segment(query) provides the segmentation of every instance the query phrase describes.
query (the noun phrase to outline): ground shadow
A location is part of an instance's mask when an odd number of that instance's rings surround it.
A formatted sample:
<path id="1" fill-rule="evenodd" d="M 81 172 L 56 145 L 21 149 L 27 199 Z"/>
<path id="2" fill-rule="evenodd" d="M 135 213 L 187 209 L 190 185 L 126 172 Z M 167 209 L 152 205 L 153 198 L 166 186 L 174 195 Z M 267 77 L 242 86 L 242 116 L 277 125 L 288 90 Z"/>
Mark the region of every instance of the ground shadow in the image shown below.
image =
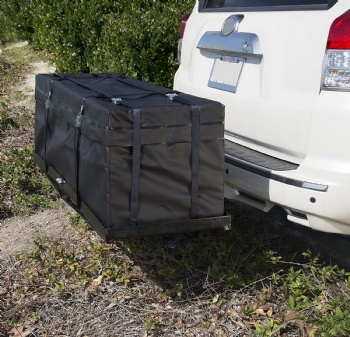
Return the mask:
<path id="1" fill-rule="evenodd" d="M 345 252 L 350 246 L 350 239 L 345 237 L 317 232 L 294 225 L 286 220 L 284 214 L 277 210 L 269 216 L 236 203 L 230 203 L 225 206 L 232 215 L 232 227 L 231 231 L 214 230 L 172 235 L 165 235 L 139 239 L 120 240 L 118 244 L 134 263 L 140 267 L 153 280 L 175 298 L 177 293 L 191 297 L 203 292 L 204 287 L 210 287 L 216 291 L 238 288 L 250 283 L 268 276 L 279 270 L 282 266 L 271 263 L 271 259 L 279 255 L 282 260 L 298 264 L 309 263 L 308 259 L 318 257 L 320 262 L 326 265 L 335 264 L 342 265 L 349 270 L 350 263 Z M 304 252 L 310 252 L 306 258 Z"/>

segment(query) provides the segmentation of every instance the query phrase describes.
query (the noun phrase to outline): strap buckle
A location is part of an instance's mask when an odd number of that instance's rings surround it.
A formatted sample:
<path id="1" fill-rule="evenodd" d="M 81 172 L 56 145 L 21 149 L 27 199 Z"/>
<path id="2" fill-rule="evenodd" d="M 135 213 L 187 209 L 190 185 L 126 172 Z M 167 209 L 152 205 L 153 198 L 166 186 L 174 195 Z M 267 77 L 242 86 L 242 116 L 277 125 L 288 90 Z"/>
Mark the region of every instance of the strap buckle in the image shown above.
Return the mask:
<path id="1" fill-rule="evenodd" d="M 169 93 L 164 95 L 167 96 L 171 101 L 175 100 L 173 99 L 179 95 L 175 92 L 173 93 Z"/>
<path id="2" fill-rule="evenodd" d="M 45 103 L 45 107 L 47 111 L 50 107 L 51 100 L 50 96 L 46 99 Z"/>
<path id="3" fill-rule="evenodd" d="M 111 98 L 112 103 L 116 105 L 122 102 L 122 99 L 120 98 Z"/>

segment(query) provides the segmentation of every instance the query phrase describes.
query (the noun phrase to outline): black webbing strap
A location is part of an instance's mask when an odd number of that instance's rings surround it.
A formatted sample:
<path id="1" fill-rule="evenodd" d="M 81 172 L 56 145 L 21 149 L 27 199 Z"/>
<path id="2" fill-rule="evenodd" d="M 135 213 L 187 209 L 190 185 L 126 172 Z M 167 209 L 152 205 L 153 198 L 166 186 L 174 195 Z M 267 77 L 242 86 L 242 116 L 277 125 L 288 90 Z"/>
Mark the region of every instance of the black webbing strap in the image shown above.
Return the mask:
<path id="1" fill-rule="evenodd" d="M 155 94 L 166 95 L 175 92 L 172 90 L 166 89 L 162 90 L 158 90 L 154 88 L 152 89 L 149 88 L 149 84 L 134 80 L 123 76 L 118 74 L 112 75 L 114 74 L 108 74 L 105 76 L 99 76 L 95 74 L 91 74 L 91 78 L 112 79 L 120 82 L 132 87 L 139 89 L 144 90 L 150 93 L 149 95 Z M 70 81 L 86 89 L 93 91 L 97 93 L 96 97 L 106 98 L 111 100 L 115 99 L 115 96 L 111 96 L 107 94 L 97 90 L 92 86 L 85 84 L 83 84 L 77 79 L 63 75 L 57 74 L 53 75 L 59 78 Z M 140 94 L 134 94 L 139 96 Z M 128 94 L 123 96 L 129 96 Z M 147 95 L 141 97 L 147 97 Z"/>
<path id="2" fill-rule="evenodd" d="M 81 203 L 81 199 L 79 191 L 79 180 L 80 158 L 80 148 L 81 130 L 86 101 L 88 98 L 97 97 L 94 95 L 91 96 L 83 97 L 83 101 L 79 112 L 76 117 L 75 122 L 76 131 L 75 134 L 75 145 L 74 143 L 75 149 L 74 148 L 75 156 L 75 162 L 76 192 L 77 205 L 80 210 Z"/>
<path id="3" fill-rule="evenodd" d="M 199 149 L 200 145 L 200 107 L 197 105 L 193 105 L 191 101 L 183 97 L 178 95 L 175 91 L 173 94 L 167 95 L 171 100 L 178 102 L 185 105 L 190 106 L 191 110 L 191 120 L 192 124 L 191 133 L 192 140 L 191 153 L 191 175 L 192 173 L 191 182 L 191 218 L 193 219 L 198 218 L 199 212 L 199 175 L 200 153 Z"/>
<path id="4" fill-rule="evenodd" d="M 191 171 L 192 176 L 191 181 L 191 218 L 193 219 L 198 218 L 199 210 L 199 165 L 200 153 L 199 149 L 200 145 L 200 107 L 197 105 L 193 105 L 190 101 L 185 98 L 175 94 L 171 99 L 180 103 L 190 106 L 191 110 L 191 120 L 192 124 L 191 133 L 192 137 L 191 156 Z"/>
<path id="5" fill-rule="evenodd" d="M 45 102 L 45 111 L 44 130 L 44 162 L 45 172 L 49 171 L 48 170 L 47 157 L 47 148 L 48 128 L 48 122 L 50 107 L 51 103 L 51 99 L 53 90 L 53 84 L 55 80 L 51 80 L 50 85 L 48 96 Z"/>
<path id="6" fill-rule="evenodd" d="M 198 218 L 199 206 L 199 158 L 200 136 L 200 111 L 199 106 L 191 106 L 192 130 L 192 146 L 191 150 L 192 154 L 191 162 L 192 166 L 192 175 L 191 196 L 191 219 Z"/>
<path id="7" fill-rule="evenodd" d="M 92 95 L 88 97 L 103 98 L 111 99 L 113 98 L 103 93 L 98 91 L 95 89 L 91 87 L 80 83 L 79 81 L 75 80 L 72 78 L 65 75 L 55 74 L 53 74 L 53 75 L 61 80 L 66 80 L 74 83 L 88 90 L 96 92 L 96 95 Z M 96 78 L 96 76 L 92 76 L 91 78 Z"/>
<path id="8" fill-rule="evenodd" d="M 112 75 L 112 74 L 107 77 L 111 78 L 128 85 L 135 88 L 145 90 L 152 93 L 164 95 L 172 93 L 174 93 L 174 90 L 166 89 L 167 88 L 158 87 L 150 89 L 150 85 L 147 83 L 139 81 L 134 80 L 118 74 Z"/>
<path id="9" fill-rule="evenodd" d="M 141 158 L 141 113 L 140 109 L 133 109 L 133 146 L 132 163 L 131 186 L 130 209 L 130 225 L 135 227 L 138 223 L 138 215 L 139 193 L 140 172 Z"/>
<path id="10" fill-rule="evenodd" d="M 74 151 L 75 155 L 75 168 L 76 198 L 76 203 L 79 209 L 80 209 L 81 204 L 81 200 L 79 190 L 79 179 L 80 157 L 80 146 L 81 130 L 83 114 L 84 114 L 85 104 L 86 98 L 83 98 L 83 102 L 81 106 L 80 112 L 77 114 L 75 122 L 76 131 L 75 134 L 75 142 L 74 147 L 75 147 Z"/>

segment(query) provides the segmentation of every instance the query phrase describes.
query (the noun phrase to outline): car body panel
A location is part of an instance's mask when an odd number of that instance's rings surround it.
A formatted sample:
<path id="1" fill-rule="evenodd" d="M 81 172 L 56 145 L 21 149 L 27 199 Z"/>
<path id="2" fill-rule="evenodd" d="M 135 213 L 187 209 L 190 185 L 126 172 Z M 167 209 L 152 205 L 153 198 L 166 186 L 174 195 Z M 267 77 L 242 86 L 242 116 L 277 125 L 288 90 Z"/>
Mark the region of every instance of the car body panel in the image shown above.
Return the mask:
<path id="1" fill-rule="evenodd" d="M 198 2 L 187 23 L 184 37 L 182 41 L 181 64 L 175 76 L 174 89 L 219 101 L 226 106 L 225 136 L 227 140 L 266 155 L 296 164 L 297 169 L 272 173 L 285 178 L 280 181 L 260 176 L 226 162 L 226 197 L 239 200 L 268 211 L 275 205 L 283 207 L 287 212 L 290 220 L 315 229 L 332 232 L 350 234 L 350 196 L 347 191 L 350 184 L 350 135 L 350 92 L 321 90 L 321 84 L 329 28 L 335 19 L 350 9 L 350 4 L 345 0 L 340 0 L 328 10 L 259 11 L 237 12 L 220 11 L 198 12 Z M 233 57 L 246 59 L 239 78 L 234 92 L 211 87 L 209 82 L 215 62 L 220 57 L 229 62 L 240 62 Z M 228 36 L 221 36 L 220 31 L 226 19 L 233 15 L 243 16 L 237 30 Z M 289 180 L 327 186 L 327 191 L 321 192 L 284 183 Z M 234 65 L 220 66 L 215 75 L 215 81 L 230 81 L 225 69 L 236 69 Z M 256 35 L 255 48 L 238 50 L 243 37 Z"/>

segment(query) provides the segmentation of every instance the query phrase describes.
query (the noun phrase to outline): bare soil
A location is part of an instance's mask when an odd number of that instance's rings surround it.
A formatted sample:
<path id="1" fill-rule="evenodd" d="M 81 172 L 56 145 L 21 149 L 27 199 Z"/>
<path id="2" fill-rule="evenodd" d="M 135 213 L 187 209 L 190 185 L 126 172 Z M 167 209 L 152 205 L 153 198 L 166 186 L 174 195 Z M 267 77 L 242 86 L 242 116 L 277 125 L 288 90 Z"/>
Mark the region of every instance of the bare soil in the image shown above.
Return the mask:
<path id="1" fill-rule="evenodd" d="M 68 220 L 68 213 L 74 212 L 66 205 L 62 203 L 62 206 L 55 209 L 45 210 L 29 216 L 16 216 L 4 220 L 0 225 L 0 258 L 8 258 L 18 253 L 22 253 L 35 249 L 34 240 L 41 236 L 47 237 L 51 239 L 60 239 L 65 237 L 68 232 L 73 231 Z"/>
<path id="2" fill-rule="evenodd" d="M 69 223 L 67 214 L 72 211 L 69 207 L 62 203 L 62 206 L 56 209 L 46 210 L 30 216 L 15 216 L 0 222 L 0 258 L 8 257 L 17 253 L 27 251 L 34 248 L 34 241 L 40 234 L 52 238 L 60 238 L 69 228 Z M 41 73 L 51 73 L 55 72 L 55 67 L 47 62 L 42 61 L 35 62 L 30 65 L 31 72 L 25 78 L 23 82 L 19 83 L 14 90 L 18 95 L 22 97 L 20 101 L 13 103 L 17 109 L 13 109 L 18 115 L 23 114 L 29 114 L 29 116 L 24 116 L 28 121 L 28 126 L 19 130 L 15 129 L 7 135 L 6 140 L 2 144 L 2 152 L 10 147 L 21 147 L 33 141 L 33 117 L 35 109 L 35 102 L 34 98 L 35 86 L 35 75 Z M 10 46 L 5 49 L 20 48 L 27 45 L 27 42 L 21 42 Z"/>

